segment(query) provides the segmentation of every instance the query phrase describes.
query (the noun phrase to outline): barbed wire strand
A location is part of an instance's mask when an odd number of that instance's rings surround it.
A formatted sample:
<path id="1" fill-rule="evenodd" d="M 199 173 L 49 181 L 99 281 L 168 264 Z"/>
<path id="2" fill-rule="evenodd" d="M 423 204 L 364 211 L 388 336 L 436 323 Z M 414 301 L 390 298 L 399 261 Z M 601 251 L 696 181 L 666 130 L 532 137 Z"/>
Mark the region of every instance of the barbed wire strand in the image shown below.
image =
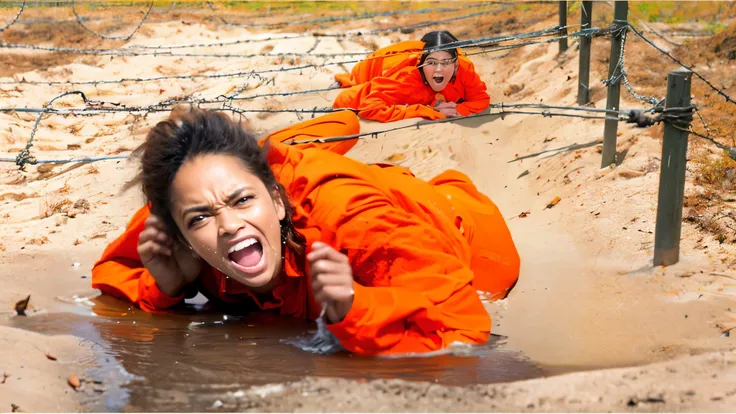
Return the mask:
<path id="1" fill-rule="evenodd" d="M 33 158 L 30 154 L 30 150 L 33 144 L 34 138 L 41 120 L 45 112 L 40 112 L 37 117 L 32 128 L 29 140 L 23 150 L 21 150 L 15 160 L 16 163 L 22 171 L 23 167 Z M 86 97 L 82 92 L 76 91 L 72 91 L 70 92 L 65 92 L 57 96 L 51 100 L 45 105 L 45 109 L 49 110 L 55 101 L 69 95 L 81 95 L 85 103 L 89 103 Z"/>
<path id="2" fill-rule="evenodd" d="M 664 98 L 658 98 L 654 96 L 647 97 L 639 94 L 634 90 L 628 78 L 625 66 L 625 48 L 628 30 L 629 26 L 623 25 L 617 30 L 620 34 L 621 38 L 621 44 L 618 63 L 613 73 L 614 75 L 618 69 L 618 75 L 602 81 L 603 84 L 607 86 L 611 84 L 614 84 L 622 80 L 628 92 L 635 98 L 641 101 L 651 104 L 655 106 L 660 105 L 664 102 Z"/>
<path id="3" fill-rule="evenodd" d="M 103 39 L 108 40 L 127 40 L 131 39 L 133 35 L 138 32 L 149 15 L 152 9 L 154 4 L 154 0 L 150 1 L 148 8 L 146 12 L 138 24 L 131 33 L 125 36 L 110 36 L 99 33 L 85 25 L 81 18 L 76 9 L 76 4 L 77 0 L 72 0 L 71 6 L 73 14 L 75 15 L 78 24 L 85 30 Z"/>
<path id="4" fill-rule="evenodd" d="M 637 29 L 633 26 L 629 25 L 632 31 L 643 40 L 662 54 L 668 57 L 680 66 L 689 70 L 695 75 L 708 85 L 709 87 L 720 95 L 724 97 L 726 101 L 736 105 L 736 101 L 728 95 L 722 90 L 718 88 L 698 72 L 691 67 L 685 64 L 673 56 L 668 52 L 664 50 L 658 46 L 653 42 L 645 36 Z"/>
<path id="5" fill-rule="evenodd" d="M 26 0 L 23 0 L 22 4 L 20 6 L 19 10 L 13 19 L 3 27 L 0 27 L 0 32 L 3 32 L 17 22 L 24 10 L 26 5 Z"/>

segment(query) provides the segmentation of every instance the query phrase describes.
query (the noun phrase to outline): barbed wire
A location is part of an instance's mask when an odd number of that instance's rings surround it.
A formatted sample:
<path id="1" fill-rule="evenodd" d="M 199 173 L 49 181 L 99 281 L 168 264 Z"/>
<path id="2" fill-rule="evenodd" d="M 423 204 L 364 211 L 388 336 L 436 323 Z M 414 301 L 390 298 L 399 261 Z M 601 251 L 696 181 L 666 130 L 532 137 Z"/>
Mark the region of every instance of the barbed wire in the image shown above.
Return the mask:
<path id="1" fill-rule="evenodd" d="M 89 157 L 65 159 L 53 159 L 37 160 L 33 157 L 27 162 L 23 165 L 52 164 L 81 163 L 95 162 L 97 161 L 114 160 L 127 159 L 131 156 L 127 155 L 118 155 L 116 156 L 105 156 Z M 17 162 L 17 158 L 6 158 L 0 157 L 0 162 L 4 163 Z"/>
<path id="2" fill-rule="evenodd" d="M 508 104 L 501 103 L 492 105 L 488 113 L 482 113 L 456 118 L 450 118 L 428 121 L 421 121 L 415 124 L 344 136 L 286 141 L 287 145 L 300 145 L 314 143 L 328 143 L 369 137 L 376 138 L 380 135 L 407 129 L 418 129 L 425 126 L 449 122 L 455 122 L 495 116 L 503 120 L 509 115 L 533 115 L 547 117 L 563 117 L 598 120 L 615 120 L 619 122 L 632 122 L 631 118 L 625 115 L 626 111 L 620 111 L 582 107 L 569 107 L 538 104 Z M 662 122 L 670 123 L 676 128 L 690 133 L 711 142 L 719 148 L 727 151 L 730 157 L 736 159 L 736 148 L 724 145 L 709 136 L 705 136 L 687 127 L 692 119 L 692 112 L 695 106 L 681 108 L 668 108 L 660 110 L 660 115 L 653 120 L 652 124 Z M 31 165 L 49 163 L 57 164 L 70 163 L 83 163 L 110 160 L 128 159 L 131 154 L 65 159 L 38 160 L 28 154 L 24 159 L 20 155 L 14 159 L 6 158 L 0 158 L 0 162 L 15 162 L 22 170 L 27 163 Z M 570 114 L 562 112 L 552 112 L 551 109 L 607 113 L 603 116 Z M 509 110 L 505 108 L 528 108 L 543 109 L 540 111 L 531 111 Z M 501 110 L 498 112 L 489 112 L 493 108 Z"/>
<path id="3" fill-rule="evenodd" d="M 276 73 L 293 71 L 354 63 L 361 62 L 353 59 L 334 62 L 327 62 L 320 64 L 307 64 L 255 71 L 241 71 L 230 73 L 206 75 L 174 75 L 132 78 L 125 78 L 114 80 L 74 81 L 29 81 L 24 79 L 13 81 L 0 81 L 0 85 L 14 85 L 19 84 L 55 86 L 86 85 L 119 84 L 129 82 L 141 83 L 168 80 L 186 80 L 232 78 L 248 76 L 255 74 L 260 75 L 270 73 Z M 459 47 L 467 49 L 477 47 L 487 49 L 494 45 L 508 41 L 553 35 L 559 32 L 559 26 L 547 29 L 514 35 L 506 35 L 455 42 L 439 48 L 433 49 L 437 51 L 454 49 Z M 563 37 L 590 36 L 607 34 L 609 29 L 588 28 L 562 36 L 553 37 L 550 41 L 556 41 Z M 490 52 L 484 50 L 483 52 L 467 54 L 468 56 Z M 367 57 L 362 60 L 378 59 L 382 56 L 376 57 Z M 518 47 L 542 43 L 530 43 L 522 44 Z M 497 47 L 498 50 L 508 50 L 501 47 Z M 359 52 L 368 54 L 374 52 Z M 412 51 L 404 53 L 416 53 Z M 570 25 L 565 28 L 576 26 Z"/>
<path id="4" fill-rule="evenodd" d="M 325 108 L 299 109 L 267 109 L 239 108 L 232 105 L 233 101 L 255 99 L 260 97 L 285 96 L 329 91 L 335 88 L 288 92 L 280 92 L 238 97 L 250 85 L 245 85 L 229 96 L 221 95 L 214 99 L 173 99 L 145 107 L 129 107 L 120 103 L 88 100 L 82 91 L 65 92 L 55 97 L 42 108 L 0 108 L 0 112 L 17 112 L 38 113 L 28 143 L 13 161 L 22 169 L 28 164 L 80 162 L 124 158 L 128 156 L 110 156 L 79 158 L 66 160 L 37 160 L 29 153 L 43 115 L 91 115 L 115 113 L 145 113 L 170 111 L 173 105 L 187 103 L 200 105 L 213 104 L 223 104 L 222 109 L 236 113 L 281 113 L 310 114 L 336 112 L 344 109 Z M 649 110 L 662 112 L 653 121 L 671 123 L 681 129 L 688 127 L 688 131 L 715 144 L 720 148 L 731 151 L 735 149 L 719 143 L 711 137 L 707 124 L 695 106 L 691 108 L 673 108 L 661 109 L 662 100 L 653 97 L 649 98 L 636 94 L 626 76 L 624 54 L 627 33 L 629 27 L 641 38 L 685 68 L 692 69 L 658 47 L 630 24 L 613 21 L 614 25 L 604 29 L 590 28 L 540 41 L 531 41 L 508 45 L 498 45 L 503 42 L 547 36 L 560 31 L 560 27 L 533 32 L 462 41 L 435 50 L 461 48 L 479 48 L 484 50 L 467 54 L 468 56 L 551 42 L 570 37 L 618 34 L 622 36 L 619 64 L 619 75 L 603 82 L 617 82 L 622 79 L 630 93 L 638 99 L 653 105 Z M 624 117 L 625 111 L 621 111 L 583 107 L 570 107 L 520 103 L 516 104 L 492 104 L 489 109 L 499 109 L 500 112 L 472 115 L 459 119 L 467 119 L 490 116 L 521 115 L 540 115 L 548 117 L 571 117 L 598 120 L 612 119 L 631 122 L 631 117 Z M 264 83 L 259 74 L 297 70 L 358 62 L 345 61 L 257 71 L 239 72 L 235 74 L 164 76 L 143 79 L 153 80 L 205 78 L 255 76 Z M 417 124 L 348 136 L 293 142 L 297 144 L 315 142 L 330 142 L 371 136 L 431 124 L 456 121 L 458 117 L 434 121 L 425 121 Z M 51 107 L 56 100 L 69 95 L 79 95 L 87 106 L 81 109 L 59 109 Z M 703 124 L 709 136 L 704 136 L 692 130 L 691 124 L 693 108 Z M 63 84 L 83 84 L 118 83 L 141 80 L 132 78 L 113 81 L 63 82 Z M 699 74 L 692 71 L 712 88 L 732 102 L 729 96 L 719 90 Z M 585 115 L 554 112 L 560 110 L 589 112 L 603 115 Z M 315 36 L 315 43 L 306 54 L 316 49 L 321 36 Z M 542 109 L 538 111 L 511 110 L 507 108 Z M 24 80 L 13 82 L 0 82 L 0 84 L 17 83 L 31 83 Z M 439 22 L 421 22 L 417 25 L 439 24 Z M 469 16 L 459 16 L 447 20 L 451 21 Z M 486 13 L 472 13 L 470 17 Z M 174 56 L 188 56 L 188 54 L 175 54 Z M 165 55 L 154 51 L 153 55 Z M 275 77 L 266 82 L 275 82 Z M 36 82 L 45 85 L 51 82 Z M 1 163 L 10 159 L 0 159 Z M 388 29 L 379 29 L 378 33 Z"/>
<path id="5" fill-rule="evenodd" d="M 294 145 L 312 143 L 324 143 L 341 141 L 371 136 L 376 137 L 380 134 L 384 134 L 410 128 L 418 128 L 428 125 L 493 116 L 497 116 L 503 119 L 508 115 L 522 114 L 527 115 L 540 115 L 546 117 L 567 117 L 602 120 L 611 119 L 622 121 L 626 120 L 616 111 L 583 107 L 572 107 L 552 106 L 540 104 L 497 104 L 493 108 L 500 108 L 500 112 L 493 112 L 476 114 L 459 118 L 451 118 L 429 121 L 422 121 L 418 124 L 389 128 L 377 131 L 346 136 L 331 137 L 300 141 L 294 141 L 289 144 Z M 46 163 L 52 163 L 56 164 L 80 162 L 89 162 L 125 158 L 129 156 L 105 156 L 70 159 L 38 160 L 29 153 L 33 143 L 33 139 L 42 116 L 47 112 L 43 112 L 38 115 L 32 131 L 31 138 L 26 146 L 16 158 L 0 158 L 0 162 L 15 162 L 19 169 L 24 171 L 25 166 Z M 60 95 L 51 100 L 45 107 L 49 113 L 53 111 L 52 105 L 54 101 L 69 95 L 79 95 L 87 105 L 94 105 L 96 101 L 89 101 L 83 93 L 78 91 L 72 91 Z M 603 116 L 570 114 L 562 112 L 552 112 L 551 109 L 566 109 L 607 114 Z M 531 108 L 544 109 L 541 111 L 528 111 L 510 110 L 506 108 Z M 237 108 L 227 108 L 227 111 L 240 112 Z M 342 110 L 331 110 L 328 112 L 337 112 Z M 302 110 L 302 112 L 312 112 L 312 110 Z M 617 116 L 610 116 L 616 112 Z"/>
<path id="6" fill-rule="evenodd" d="M 42 118 L 46 114 L 77 115 L 93 115 L 105 113 L 145 113 L 170 111 L 173 105 L 183 103 L 179 101 L 166 101 L 154 106 L 144 107 L 126 107 L 124 104 L 89 100 L 82 91 L 69 91 L 61 94 L 54 98 L 42 108 L 11 108 L 18 112 L 38 113 L 29 140 L 25 147 L 14 160 L 22 171 L 27 164 L 50 163 L 60 163 L 64 160 L 50 160 L 39 162 L 30 153 L 38 127 Z M 568 116 L 589 119 L 614 119 L 621 120 L 626 119 L 620 111 L 583 107 L 570 107 L 528 103 L 505 104 L 500 103 L 491 105 L 488 110 L 500 108 L 500 112 L 494 114 L 502 117 L 506 114 L 536 114 L 550 117 L 559 116 Z M 313 118 L 318 113 L 331 113 L 345 110 L 358 111 L 354 109 L 317 108 L 307 109 L 258 109 L 238 108 L 231 105 L 232 100 L 216 101 L 224 105 L 221 109 L 241 114 L 251 112 L 264 113 L 279 113 L 288 112 L 298 114 L 311 114 Z M 79 96 L 87 107 L 82 109 L 58 109 L 52 108 L 53 102 L 70 95 Z M 590 115 L 578 115 L 553 112 L 551 110 L 566 110 L 605 114 L 604 116 Z M 534 112 L 513 110 L 511 111 L 507 108 L 542 109 L 542 112 Z M 396 129 L 387 129 L 386 132 L 403 129 L 403 127 Z M 111 158 L 98 157 L 99 161 Z M 188 103 L 197 104 L 203 104 L 197 101 Z M 76 162 L 72 159 L 63 162 Z M 448 120 L 440 120 L 437 122 L 448 122 Z M 113 107 L 104 108 L 105 104 Z M 3 107 L 2 111 L 11 110 Z M 207 103 L 215 103 L 213 100 Z M 492 114 L 480 114 L 486 116 Z M 463 117 L 471 118 L 475 116 Z"/>
<path id="7" fill-rule="evenodd" d="M 677 129 L 683 131 L 710 142 L 718 148 L 727 152 L 727 153 L 731 159 L 736 160 L 736 147 L 726 146 L 728 145 L 723 144 L 710 136 L 710 134 L 704 135 L 692 129 L 692 127 L 686 128 L 676 125 L 673 126 Z"/>
<path id="8" fill-rule="evenodd" d="M 627 35 L 629 26 L 624 25 L 617 29 L 616 35 L 621 35 L 621 44 L 618 63 L 614 70 L 611 78 L 603 80 L 602 83 L 606 86 L 617 83 L 622 80 L 628 92 L 635 98 L 641 101 L 657 106 L 664 102 L 664 98 L 658 98 L 655 96 L 646 97 L 635 92 L 628 78 L 625 66 L 625 48 Z M 616 75 L 616 71 L 618 71 L 618 75 Z"/>
<path id="9" fill-rule="evenodd" d="M 16 163 L 22 171 L 25 165 L 34 158 L 30 155 L 30 148 L 32 147 L 34 138 L 44 112 L 40 112 L 37 117 L 32 128 L 29 140 L 23 150 L 21 150 L 15 160 Z M 47 110 L 51 109 L 51 105 L 57 100 L 69 95 L 81 95 L 85 103 L 89 102 L 84 94 L 78 91 L 74 91 L 70 92 L 65 92 L 57 96 L 51 100 L 45 105 L 45 109 Z"/>
<path id="10" fill-rule="evenodd" d="M 93 115 L 107 113 L 118 113 L 122 112 L 137 113 L 165 112 L 170 110 L 173 105 L 182 104 L 207 105 L 212 104 L 221 104 L 223 107 L 238 113 L 284 113 L 309 114 L 335 112 L 333 108 L 315 108 L 310 110 L 298 109 L 261 109 L 239 108 L 232 106 L 232 101 L 243 100 L 252 100 L 260 97 L 287 96 L 322 92 L 326 92 L 336 88 L 325 88 L 302 91 L 269 93 L 244 97 L 236 97 L 247 85 L 229 96 L 221 95 L 214 99 L 194 99 L 190 98 L 172 99 L 143 107 L 128 107 L 124 104 L 98 101 L 93 108 L 85 108 L 80 110 L 66 109 L 61 110 L 42 108 L 0 108 L 0 112 L 13 112 L 44 113 L 64 115 Z M 553 42 L 559 38 L 575 36 L 575 33 L 562 36 L 558 36 L 543 42 L 527 42 L 522 44 L 503 47 L 499 48 L 504 51 L 510 47 L 521 47 L 534 44 Z M 546 31 L 540 31 L 515 36 L 515 38 L 521 38 Z M 247 74 L 248 78 L 255 76 L 263 81 L 255 71 Z M 600 31 L 597 29 L 584 29 L 581 33 Z M 497 50 L 493 49 L 470 54 L 490 53 Z M 476 40 L 476 42 L 486 44 L 487 38 Z M 495 37 L 495 39 L 509 39 L 509 36 Z M 274 77 L 264 83 L 274 82 Z M 469 41 L 458 42 L 468 45 Z M 113 107 L 104 108 L 105 105 L 112 105 Z"/>
<path id="11" fill-rule="evenodd" d="M 3 27 L 0 27 L 0 32 L 3 32 L 17 22 L 24 10 L 26 5 L 26 0 L 23 0 L 22 4 L 20 6 L 19 10 L 13 19 Z"/>
<path id="12" fill-rule="evenodd" d="M 645 36 L 637 29 L 633 26 L 629 25 L 632 31 L 643 40 L 662 54 L 666 56 L 682 67 L 687 69 L 690 71 L 708 85 L 709 87 L 720 95 L 724 97 L 726 101 L 736 105 L 736 101 L 727 94 L 722 90 L 718 88 L 698 72 L 690 66 L 685 64 L 673 56 L 668 52 L 664 50 L 658 46 L 653 42 Z"/>
<path id="13" fill-rule="evenodd" d="M 93 55 L 102 56 L 114 56 L 135 57 L 139 56 L 186 57 L 235 58 L 253 58 L 265 55 L 263 54 L 235 54 L 179 53 L 164 50 L 138 51 L 134 49 L 146 49 L 141 47 L 131 47 L 112 49 L 87 49 L 63 47 L 42 46 L 27 44 L 14 44 L 1 42 L 0 48 L 34 50 L 38 51 Z M 285 40 L 309 37 L 322 37 L 339 38 L 356 37 L 390 33 L 398 31 L 412 31 L 417 29 L 476 17 L 490 13 L 490 11 L 472 13 L 444 19 L 422 22 L 406 26 L 397 26 L 364 32 L 360 31 L 341 33 L 312 33 L 299 35 L 277 36 L 255 39 L 245 39 L 229 42 L 220 42 L 209 47 L 281 40 Z M 320 57 L 329 57 L 343 55 L 363 55 L 370 52 L 357 52 L 355 53 L 310 55 Z M 271 54 L 270 57 L 291 57 L 304 56 L 304 54 L 294 53 L 284 53 L 282 54 Z M 208 47 L 203 44 L 199 47 Z"/>
<path id="14" fill-rule="evenodd" d="M 149 15 L 153 7 L 154 0 L 150 1 L 148 8 L 146 12 L 138 24 L 130 34 L 125 36 L 112 36 L 104 35 L 95 31 L 84 24 L 79 15 L 76 9 L 76 0 L 73 0 L 71 4 L 72 11 L 76 18 L 77 22 L 83 29 L 92 34 L 106 40 L 129 40 L 141 27 Z"/>

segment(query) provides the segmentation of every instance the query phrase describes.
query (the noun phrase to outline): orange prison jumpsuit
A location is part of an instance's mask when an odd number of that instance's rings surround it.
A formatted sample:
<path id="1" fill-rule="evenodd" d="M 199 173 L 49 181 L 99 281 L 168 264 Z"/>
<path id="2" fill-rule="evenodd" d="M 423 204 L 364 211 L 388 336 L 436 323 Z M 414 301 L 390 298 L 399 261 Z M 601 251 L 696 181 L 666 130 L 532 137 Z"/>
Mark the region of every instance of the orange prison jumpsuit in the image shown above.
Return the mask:
<path id="1" fill-rule="evenodd" d="M 425 84 L 417 67 L 424 43 L 420 41 L 405 41 L 378 50 L 368 57 L 375 55 L 379 58 L 365 60 L 357 64 L 349 75 L 335 75 L 343 87 L 349 87 L 337 96 L 333 104 L 333 108 L 344 108 L 356 110 L 361 118 L 383 122 L 389 122 L 416 117 L 420 117 L 432 120 L 446 117 L 432 108 L 438 102 L 437 95 L 441 95 L 443 101 L 458 103 L 457 112 L 463 116 L 478 113 L 488 108 L 490 101 L 486 85 L 475 71 L 473 63 L 459 50 L 458 67 L 455 79 L 451 82 L 439 93 L 433 91 L 430 86 Z"/>
<path id="2" fill-rule="evenodd" d="M 417 40 L 406 40 L 377 50 L 367 56 L 366 59 L 355 65 L 349 74 L 342 73 L 335 75 L 335 80 L 339 82 L 342 88 L 345 88 L 368 82 L 376 77 L 385 76 L 389 76 L 407 65 L 416 66 L 419 57 L 423 51 L 424 42 Z"/>
<path id="3" fill-rule="evenodd" d="M 387 165 L 367 165 L 341 155 L 346 146 L 323 149 L 315 147 L 302 148 L 283 144 L 272 139 L 268 159 L 278 181 L 284 185 L 294 208 L 294 226 L 306 238 L 308 250 L 314 241 L 322 241 L 347 255 L 353 269 L 355 294 L 353 306 L 344 321 L 327 326 L 349 352 L 369 355 L 428 351 L 443 348 L 454 342 L 483 343 L 489 338 L 491 321 L 475 290 L 491 291 L 498 298 L 504 297 L 519 277 L 519 257 L 504 219 L 491 201 L 478 192 L 467 176 L 455 171 L 448 171 L 428 182 L 416 178 L 405 168 Z M 92 271 L 93 286 L 109 294 L 128 299 L 148 311 L 171 307 L 181 302 L 184 297 L 168 297 L 158 289 L 153 278 L 143 266 L 137 253 L 137 241 L 150 210 L 144 206 L 134 216 L 125 232 L 106 249 Z M 308 266 L 304 258 L 287 251 L 284 264 L 285 282 L 274 289 L 271 300 L 262 302 L 245 287 L 205 264 L 196 288 L 213 300 L 237 305 L 244 310 L 274 310 L 280 314 L 301 318 L 316 319 L 322 309 L 313 297 Z M 338 117 L 355 119 L 355 114 L 344 112 L 325 116 L 309 121 L 305 128 L 319 129 L 320 123 Z M 338 122 L 323 133 L 347 135 L 355 132 L 356 126 L 347 121 L 339 132 Z M 285 139 L 300 132 L 301 124 L 272 135 L 271 138 Z"/>

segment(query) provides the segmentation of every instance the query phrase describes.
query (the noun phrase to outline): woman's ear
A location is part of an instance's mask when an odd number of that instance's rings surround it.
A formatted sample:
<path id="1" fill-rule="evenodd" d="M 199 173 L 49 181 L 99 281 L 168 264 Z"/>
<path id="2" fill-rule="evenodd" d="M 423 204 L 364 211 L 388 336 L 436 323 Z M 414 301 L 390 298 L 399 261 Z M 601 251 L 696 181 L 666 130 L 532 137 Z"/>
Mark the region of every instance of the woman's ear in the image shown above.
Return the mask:
<path id="1" fill-rule="evenodd" d="M 274 205 L 275 210 L 276 208 L 277 217 L 279 221 L 283 220 L 286 216 L 286 209 L 284 200 L 282 198 L 281 191 L 277 188 L 272 189 L 272 198 Z"/>

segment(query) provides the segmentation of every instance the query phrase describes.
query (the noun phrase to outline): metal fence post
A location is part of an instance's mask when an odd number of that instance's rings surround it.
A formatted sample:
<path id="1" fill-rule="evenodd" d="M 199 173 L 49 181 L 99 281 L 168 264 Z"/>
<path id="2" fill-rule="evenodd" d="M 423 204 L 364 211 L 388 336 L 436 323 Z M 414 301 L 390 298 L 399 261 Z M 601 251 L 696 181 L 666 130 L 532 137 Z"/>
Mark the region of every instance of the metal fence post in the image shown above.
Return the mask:
<path id="1" fill-rule="evenodd" d="M 567 28 L 566 30 L 567 22 L 567 0 L 563 1 L 559 1 L 559 26 L 561 27 L 560 31 L 560 35 L 567 35 Z M 568 48 L 568 42 L 566 37 L 559 40 L 559 53 L 561 54 L 565 52 Z"/>
<path id="2" fill-rule="evenodd" d="M 592 38 L 591 36 L 581 36 L 579 42 L 579 71 L 578 94 L 577 101 L 578 105 L 584 105 L 588 104 L 590 99 L 589 86 L 590 64 L 590 53 Z M 590 29 L 592 26 L 592 11 L 593 1 L 583 1 L 581 11 L 581 29 Z"/>
<path id="3" fill-rule="evenodd" d="M 679 262 L 679 252 L 685 180 L 689 122 L 684 122 L 677 127 L 665 121 L 664 130 L 655 233 L 654 256 L 653 262 L 654 266 L 667 266 Z M 665 109 L 690 107 L 691 102 L 690 98 L 692 71 L 682 68 L 669 72 Z"/>
<path id="4" fill-rule="evenodd" d="M 609 110 L 619 110 L 620 96 L 620 79 L 616 78 L 621 74 L 619 64 L 621 49 L 623 42 L 624 28 L 615 34 L 611 41 L 611 50 L 608 77 L 609 81 L 607 91 L 607 104 L 606 108 Z M 603 143 L 601 168 L 605 168 L 615 162 L 618 121 L 613 119 L 606 119 L 604 127 L 604 138 Z M 614 24 L 619 27 L 627 25 L 628 1 L 615 1 L 614 12 Z"/>

